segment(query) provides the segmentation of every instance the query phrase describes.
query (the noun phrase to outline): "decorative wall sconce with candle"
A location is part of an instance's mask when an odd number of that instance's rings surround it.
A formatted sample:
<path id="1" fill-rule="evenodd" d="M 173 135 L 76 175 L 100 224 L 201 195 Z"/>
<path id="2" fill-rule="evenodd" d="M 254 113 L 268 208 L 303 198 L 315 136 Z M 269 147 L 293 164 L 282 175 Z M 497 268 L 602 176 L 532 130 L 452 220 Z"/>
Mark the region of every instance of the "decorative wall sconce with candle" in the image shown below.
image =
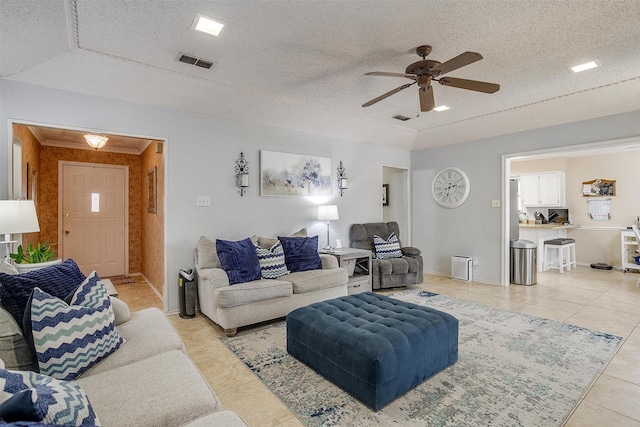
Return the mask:
<path id="1" fill-rule="evenodd" d="M 346 175 L 346 170 L 343 165 L 342 161 L 340 161 L 339 166 L 337 169 L 337 175 L 338 187 L 340 196 L 343 196 L 343 191 L 347 189 L 348 189 L 348 179 Z"/>
<path id="2" fill-rule="evenodd" d="M 246 191 L 249 186 L 249 173 L 248 162 L 245 158 L 242 151 L 239 158 L 235 161 L 236 184 L 239 189 L 239 193 L 242 197 Z"/>

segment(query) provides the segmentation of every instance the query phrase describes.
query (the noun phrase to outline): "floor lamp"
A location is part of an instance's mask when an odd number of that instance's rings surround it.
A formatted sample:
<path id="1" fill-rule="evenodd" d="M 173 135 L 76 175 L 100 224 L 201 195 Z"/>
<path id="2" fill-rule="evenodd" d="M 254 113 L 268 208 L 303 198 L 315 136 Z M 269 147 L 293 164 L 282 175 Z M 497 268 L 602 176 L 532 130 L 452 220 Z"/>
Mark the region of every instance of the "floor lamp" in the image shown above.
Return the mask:
<path id="1" fill-rule="evenodd" d="M 10 259 L 9 255 L 11 251 L 11 243 L 16 242 L 11 240 L 11 234 L 27 233 L 40 231 L 34 202 L 31 200 L 0 200 L 0 235 L 4 235 L 4 242 L 0 242 L 5 244 L 5 259 Z"/>
<path id="2" fill-rule="evenodd" d="M 329 234 L 330 220 L 338 220 L 339 218 L 338 212 L 337 205 L 325 205 L 318 207 L 318 220 L 326 220 L 327 226 L 327 246 L 322 249 L 329 250 L 334 248 L 330 246 Z"/>

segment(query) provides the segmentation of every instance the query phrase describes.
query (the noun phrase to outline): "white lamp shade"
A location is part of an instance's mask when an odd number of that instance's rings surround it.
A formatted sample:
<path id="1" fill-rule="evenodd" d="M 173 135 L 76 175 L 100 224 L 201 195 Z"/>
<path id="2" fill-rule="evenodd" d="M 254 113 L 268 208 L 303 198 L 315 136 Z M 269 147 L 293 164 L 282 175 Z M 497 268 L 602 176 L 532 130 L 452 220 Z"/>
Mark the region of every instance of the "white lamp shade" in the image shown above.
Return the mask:
<path id="1" fill-rule="evenodd" d="M 318 207 L 318 220 L 338 220 L 339 218 L 338 212 L 337 205 L 326 205 Z"/>
<path id="2" fill-rule="evenodd" d="M 36 232 L 40 232 L 35 206 L 33 200 L 0 200 L 0 234 L 12 234 Z"/>

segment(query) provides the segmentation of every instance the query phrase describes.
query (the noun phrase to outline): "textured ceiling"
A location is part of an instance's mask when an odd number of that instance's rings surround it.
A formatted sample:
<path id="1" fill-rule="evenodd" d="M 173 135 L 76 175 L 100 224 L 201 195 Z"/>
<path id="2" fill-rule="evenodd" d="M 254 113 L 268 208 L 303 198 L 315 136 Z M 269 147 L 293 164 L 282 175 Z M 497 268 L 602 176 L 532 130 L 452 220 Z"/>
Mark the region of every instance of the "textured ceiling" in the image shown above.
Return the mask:
<path id="1" fill-rule="evenodd" d="M 640 109 L 640 1 L 549 1 L 545 0 L 495 1 L 284 1 L 0 0 L 0 77 L 87 94 L 164 107 L 408 149 L 432 147 Z M 500 83 L 501 91 L 490 95 L 435 84 L 436 105 L 447 104 L 451 110 L 417 114 L 417 90 L 414 86 L 365 109 L 361 104 L 411 80 L 363 75 L 370 71 L 404 72 L 407 65 L 420 59 L 413 51 L 425 43 L 434 46 L 429 59 L 445 61 L 465 51 L 479 52 L 485 59 L 455 71 L 449 76 Z M 191 30 L 191 23 L 198 12 L 226 22 L 225 32 L 218 38 Z M 179 52 L 210 60 L 216 64 L 209 71 L 176 61 Z M 567 67 L 595 59 L 603 66 L 576 75 Z M 404 123 L 392 118 L 398 113 L 412 118 Z"/>

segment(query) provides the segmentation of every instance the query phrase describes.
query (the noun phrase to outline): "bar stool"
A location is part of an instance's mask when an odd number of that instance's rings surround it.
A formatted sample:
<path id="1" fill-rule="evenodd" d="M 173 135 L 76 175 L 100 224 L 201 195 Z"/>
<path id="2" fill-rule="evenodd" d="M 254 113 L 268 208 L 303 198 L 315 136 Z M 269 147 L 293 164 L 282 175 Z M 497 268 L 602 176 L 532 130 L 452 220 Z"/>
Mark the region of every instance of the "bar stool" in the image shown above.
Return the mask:
<path id="1" fill-rule="evenodd" d="M 565 266 L 569 272 L 571 270 L 571 266 L 577 268 L 575 249 L 575 240 L 567 238 L 560 238 L 556 239 L 550 240 L 544 242 L 543 272 L 552 269 L 559 269 L 562 274 Z M 555 252 L 557 262 L 551 264 L 550 260 L 551 250 L 555 250 Z"/>

